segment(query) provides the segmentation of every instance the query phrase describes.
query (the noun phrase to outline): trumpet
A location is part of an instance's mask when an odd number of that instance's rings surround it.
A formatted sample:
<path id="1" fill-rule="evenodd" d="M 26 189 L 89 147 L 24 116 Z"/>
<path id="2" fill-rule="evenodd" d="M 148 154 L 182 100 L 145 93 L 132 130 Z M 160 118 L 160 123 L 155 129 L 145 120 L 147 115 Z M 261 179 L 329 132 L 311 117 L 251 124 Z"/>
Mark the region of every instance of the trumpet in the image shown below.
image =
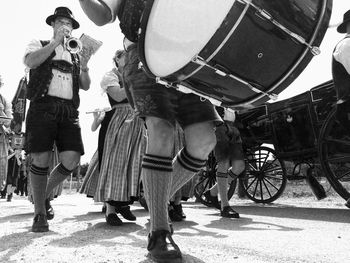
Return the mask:
<path id="1" fill-rule="evenodd" d="M 65 47 L 67 50 L 68 51 L 73 54 L 79 53 L 82 49 L 83 46 L 81 41 L 77 38 L 73 37 L 68 37 L 65 41 Z"/>

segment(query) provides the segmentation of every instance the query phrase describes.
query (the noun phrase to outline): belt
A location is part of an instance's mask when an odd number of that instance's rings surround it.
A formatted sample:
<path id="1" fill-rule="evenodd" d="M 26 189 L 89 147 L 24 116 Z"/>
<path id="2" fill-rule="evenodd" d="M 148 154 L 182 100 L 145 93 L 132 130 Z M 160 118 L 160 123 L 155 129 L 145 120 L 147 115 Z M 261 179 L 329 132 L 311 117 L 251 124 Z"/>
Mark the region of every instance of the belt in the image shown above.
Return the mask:
<path id="1" fill-rule="evenodd" d="M 73 102 L 73 100 L 66 99 L 57 97 L 55 97 L 47 95 L 48 96 L 43 97 L 43 98 L 38 100 L 37 102 L 42 103 L 53 102 L 57 102 L 63 104 L 72 104 Z"/>

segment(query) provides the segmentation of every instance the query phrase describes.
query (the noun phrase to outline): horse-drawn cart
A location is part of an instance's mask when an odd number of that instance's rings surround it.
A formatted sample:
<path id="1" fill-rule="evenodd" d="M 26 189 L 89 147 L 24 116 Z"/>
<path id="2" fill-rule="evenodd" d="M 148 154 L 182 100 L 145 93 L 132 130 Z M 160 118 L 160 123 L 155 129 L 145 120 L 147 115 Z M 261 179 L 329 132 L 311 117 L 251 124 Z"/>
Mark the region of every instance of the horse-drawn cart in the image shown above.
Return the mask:
<path id="1" fill-rule="evenodd" d="M 288 179 L 301 179 L 299 168 L 303 165 L 308 167 L 308 173 L 303 177 L 311 183 L 314 193 L 321 198 L 322 194 L 322 187 L 315 182 L 315 177 L 325 176 L 336 192 L 346 200 L 350 198 L 350 128 L 346 126 L 335 118 L 336 95 L 332 81 L 328 81 L 292 98 L 272 103 L 267 103 L 253 109 L 241 111 L 237 115 L 238 123 L 246 151 L 246 169 L 245 176 L 239 180 L 248 197 L 256 202 L 265 203 L 274 201 L 282 194 Z M 209 180 L 202 177 L 200 182 L 196 187 L 196 195 L 200 197 L 202 190 L 209 187 Z M 295 165 L 292 173 L 287 174 L 285 164 L 286 160 Z M 209 167 L 205 176 L 210 177 L 210 171 L 215 172 L 215 168 Z M 228 195 L 233 193 L 232 188 Z M 215 166 L 215 161 L 210 164 Z"/>

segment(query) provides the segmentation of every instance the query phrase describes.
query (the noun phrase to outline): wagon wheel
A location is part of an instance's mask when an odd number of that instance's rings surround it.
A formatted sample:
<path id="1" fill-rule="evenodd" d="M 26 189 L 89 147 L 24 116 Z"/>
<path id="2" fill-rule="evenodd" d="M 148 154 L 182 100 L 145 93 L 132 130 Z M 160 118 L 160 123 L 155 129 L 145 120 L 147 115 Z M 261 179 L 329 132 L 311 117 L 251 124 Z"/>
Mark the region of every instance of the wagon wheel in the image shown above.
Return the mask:
<path id="1" fill-rule="evenodd" d="M 333 109 L 327 117 L 321 129 L 318 142 L 318 151 L 321 165 L 325 175 L 334 189 L 340 196 L 346 200 L 350 198 L 350 134 L 348 128 L 344 127 L 335 117 L 336 109 Z"/>
<path id="2" fill-rule="evenodd" d="M 205 170 L 201 170 L 196 176 L 198 177 L 194 189 L 194 195 L 198 201 L 199 200 L 203 205 L 210 206 L 203 195 L 205 191 L 211 188 L 216 182 L 216 178 L 217 164 L 213 153 L 211 153 L 208 158 L 208 161 L 207 161 Z M 237 180 L 232 180 L 231 184 L 229 185 L 228 186 L 228 200 L 230 200 L 234 193 L 236 186 L 236 184 Z"/>
<path id="3" fill-rule="evenodd" d="M 287 179 L 285 166 L 284 162 L 277 157 L 275 151 L 268 147 L 260 146 L 255 148 L 251 149 L 246 152 L 246 175 L 240 182 L 241 186 L 245 189 L 248 198 L 258 203 L 270 203 L 276 200 L 283 192 L 286 186 Z"/>

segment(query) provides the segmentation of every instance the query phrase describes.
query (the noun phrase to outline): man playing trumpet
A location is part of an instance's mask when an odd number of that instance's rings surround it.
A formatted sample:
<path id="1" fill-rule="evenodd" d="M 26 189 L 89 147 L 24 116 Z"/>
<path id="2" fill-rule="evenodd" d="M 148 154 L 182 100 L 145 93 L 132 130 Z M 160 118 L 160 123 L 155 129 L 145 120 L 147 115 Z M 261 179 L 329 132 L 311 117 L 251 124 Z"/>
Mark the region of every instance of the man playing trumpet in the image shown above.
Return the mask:
<path id="1" fill-rule="evenodd" d="M 30 70 L 30 77 L 27 90 L 27 97 L 30 101 L 26 122 L 26 151 L 32 156 L 32 164 L 30 168 L 30 177 L 34 203 L 34 219 L 32 227 L 32 232 L 45 232 L 49 230 L 47 221 L 54 217 L 53 210 L 47 198 L 52 190 L 68 176 L 77 165 L 84 150 L 78 116 L 78 109 L 80 101 L 79 94 L 79 89 L 89 90 L 90 84 L 89 69 L 87 65 L 87 60 L 77 54 L 70 53 L 65 47 L 65 38 L 70 36 L 73 29 L 79 28 L 79 24 L 75 19 L 70 9 L 66 7 L 57 7 L 53 15 L 47 16 L 46 23 L 53 27 L 53 37 L 48 41 L 33 40 L 27 47 L 24 57 L 24 63 Z M 53 169 L 48 178 L 48 171 L 50 156 L 54 143 L 56 144 L 59 154 L 60 163 Z"/>

